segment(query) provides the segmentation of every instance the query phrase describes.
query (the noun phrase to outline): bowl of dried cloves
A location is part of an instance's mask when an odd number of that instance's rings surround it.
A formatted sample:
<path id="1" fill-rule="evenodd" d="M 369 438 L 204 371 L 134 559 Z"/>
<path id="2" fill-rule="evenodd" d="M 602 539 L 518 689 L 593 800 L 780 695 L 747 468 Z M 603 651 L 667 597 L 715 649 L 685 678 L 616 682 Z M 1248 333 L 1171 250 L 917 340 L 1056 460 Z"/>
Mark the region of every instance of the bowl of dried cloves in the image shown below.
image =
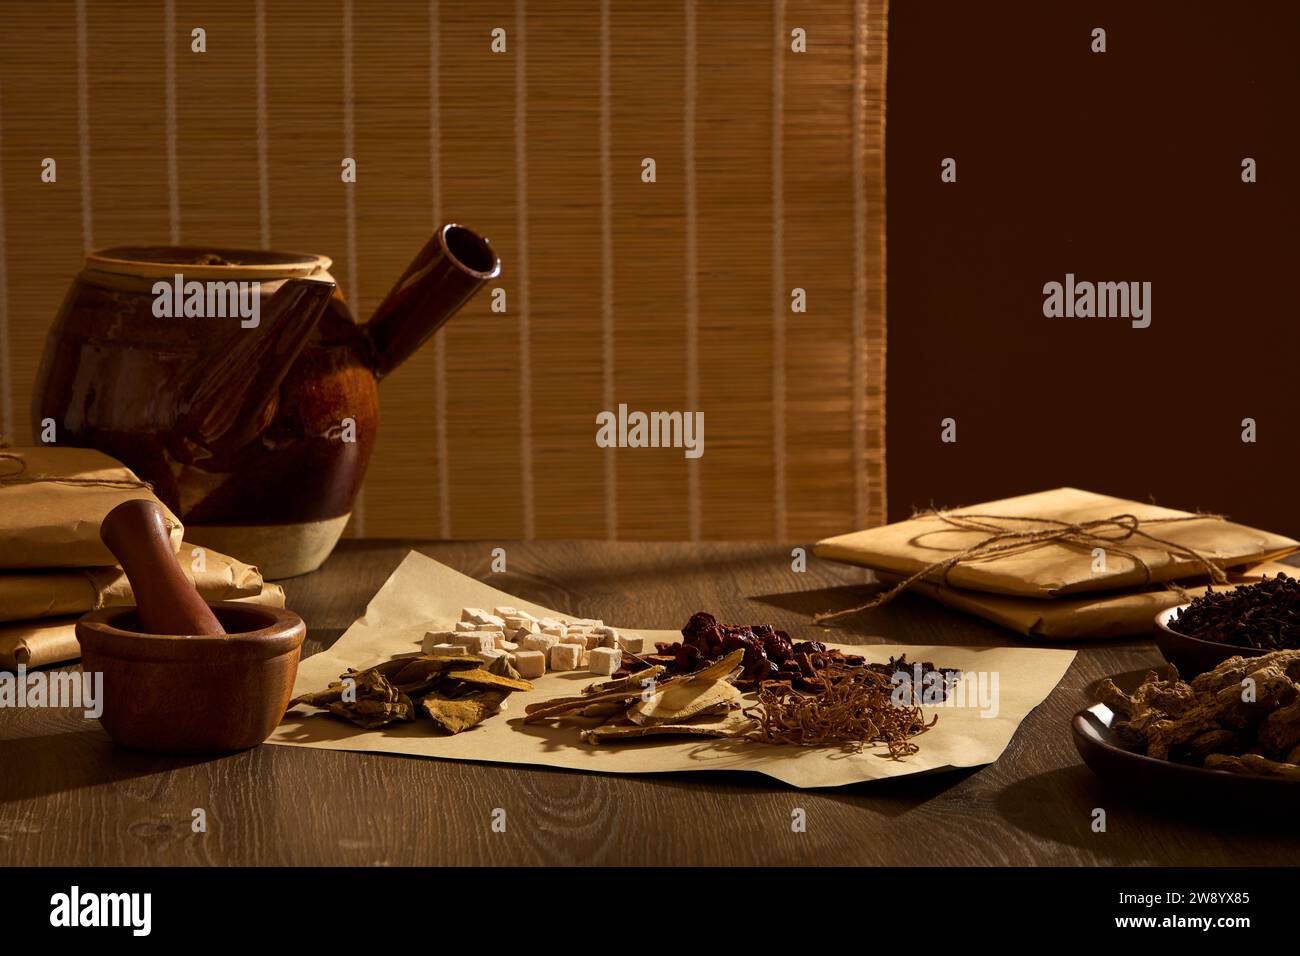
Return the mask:
<path id="1" fill-rule="evenodd" d="M 1300 581 L 1282 572 L 1256 583 L 1218 590 L 1212 588 L 1189 603 L 1165 610 L 1156 615 L 1156 643 L 1163 656 L 1185 676 L 1193 676 L 1210 670 L 1232 657 L 1257 657 L 1274 651 L 1300 649 Z"/>

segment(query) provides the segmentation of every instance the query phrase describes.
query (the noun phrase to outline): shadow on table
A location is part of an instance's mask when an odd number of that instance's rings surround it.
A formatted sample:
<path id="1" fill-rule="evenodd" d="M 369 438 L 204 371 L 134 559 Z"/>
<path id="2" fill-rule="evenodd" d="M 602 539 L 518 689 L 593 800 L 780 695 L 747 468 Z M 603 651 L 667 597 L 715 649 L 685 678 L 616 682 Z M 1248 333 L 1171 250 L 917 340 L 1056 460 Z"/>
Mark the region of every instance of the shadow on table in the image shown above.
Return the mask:
<path id="1" fill-rule="evenodd" d="M 0 775 L 0 804 L 50 796 L 140 778 L 218 758 L 162 755 L 127 749 L 114 744 L 101 729 L 0 740 L 0 767 L 11 771 Z"/>
<path id="2" fill-rule="evenodd" d="M 857 644 L 865 636 L 876 642 L 911 644 L 959 644 L 965 646 L 1019 646 L 1081 651 L 1103 648 L 1124 649 L 1150 645 L 1149 637 L 1129 636 L 1099 640 L 1065 641 L 1033 639 L 973 615 L 947 607 L 916 594 L 906 593 L 884 606 L 862 611 L 814 626 L 832 631 L 825 639 L 838 643 Z M 861 605 L 879 592 L 878 586 L 864 584 L 749 596 L 753 601 L 807 616 L 810 624 L 815 613 L 842 610 Z"/>
<path id="3" fill-rule="evenodd" d="M 1198 835 L 1207 847 L 1211 842 L 1223 848 L 1239 842 L 1264 841 L 1286 855 L 1300 848 L 1300 833 L 1296 827 L 1294 806 L 1282 800 L 1273 805 L 1253 804 L 1248 808 L 1198 802 L 1189 794 L 1183 802 L 1101 779 L 1080 763 L 1015 781 L 997 793 L 994 806 L 999 816 L 1010 825 L 1028 834 L 1095 853 L 1100 858 L 1122 863 L 1161 863 L 1169 847 L 1183 847 L 1188 853 L 1197 854 L 1196 846 L 1186 847 L 1187 833 Z M 1094 810 L 1105 810 L 1107 831 L 1093 832 Z M 1119 837 L 1107 840 L 1108 833 Z"/>
<path id="4" fill-rule="evenodd" d="M 816 613 L 844 610 L 858 606 L 879 592 L 877 586 L 863 584 L 764 594 L 750 595 L 749 600 L 806 617 L 809 625 L 823 629 L 825 639 L 836 643 L 857 644 L 864 637 L 892 643 L 959 643 L 972 646 L 1009 644 L 1023 639 L 1007 630 L 973 616 L 952 610 L 913 594 L 903 594 L 886 606 L 865 610 L 814 626 L 812 619 Z"/>

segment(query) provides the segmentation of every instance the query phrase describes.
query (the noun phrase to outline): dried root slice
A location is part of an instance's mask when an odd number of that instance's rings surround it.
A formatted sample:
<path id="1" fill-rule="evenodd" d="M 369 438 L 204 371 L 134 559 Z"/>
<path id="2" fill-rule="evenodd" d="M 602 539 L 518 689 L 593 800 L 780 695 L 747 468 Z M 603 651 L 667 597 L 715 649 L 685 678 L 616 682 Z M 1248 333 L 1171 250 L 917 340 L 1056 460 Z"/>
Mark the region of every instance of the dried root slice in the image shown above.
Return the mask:
<path id="1" fill-rule="evenodd" d="M 303 704 L 325 708 L 337 703 L 350 707 L 351 701 L 365 700 L 392 703 L 397 702 L 405 696 L 402 692 L 376 671 L 372 669 L 360 672 L 349 669 L 338 681 L 332 683 L 324 690 L 305 694 L 291 700 L 287 707 Z M 343 700 L 346 693 L 351 700 Z"/>
<path id="2" fill-rule="evenodd" d="M 1223 754 L 1211 754 L 1205 758 L 1204 766 L 1209 769 L 1295 780 L 1300 781 L 1300 766 L 1271 760 L 1258 754 L 1245 754 L 1241 756 L 1234 756 Z"/>
<path id="3" fill-rule="evenodd" d="M 708 666 L 689 675 L 688 679 L 701 681 L 724 680 L 732 678 L 732 671 L 742 666 L 745 650 L 741 649 L 736 649 Z"/>
<path id="4" fill-rule="evenodd" d="M 503 689 L 509 691 L 527 691 L 533 689 L 533 684 L 525 680 L 499 675 L 485 669 L 475 669 L 473 670 L 460 670 L 449 676 L 454 680 L 478 687 Z"/>
<path id="5" fill-rule="evenodd" d="M 456 734 L 469 729 L 499 712 L 502 697 L 497 697 L 495 692 L 486 692 L 479 695 L 453 700 L 449 700 L 434 696 L 425 697 L 421 702 L 421 707 L 427 717 L 448 734 Z"/>
<path id="6" fill-rule="evenodd" d="M 644 682 L 657 680 L 664 672 L 665 668 L 661 665 L 657 665 L 619 678 L 591 683 L 580 692 L 584 695 L 597 695 L 634 688 L 639 692 L 645 686 Z"/>
<path id="7" fill-rule="evenodd" d="M 642 691 L 638 688 L 630 688 L 625 690 L 615 691 L 600 695 L 554 698 L 547 701 L 535 702 L 526 706 L 525 711 L 526 715 L 525 722 L 533 722 L 579 710 L 592 705 L 608 703 L 620 703 L 627 704 L 641 696 Z"/>
<path id="8" fill-rule="evenodd" d="M 325 708 L 331 704 L 341 700 L 344 687 L 342 682 L 335 682 L 322 690 L 301 695 L 290 700 L 287 706 L 290 709 L 299 705 L 304 705 Z"/>
<path id="9" fill-rule="evenodd" d="M 1096 694 L 1099 701 L 1121 718 L 1130 718 L 1136 704 L 1130 695 L 1124 693 L 1111 679 L 1107 678 L 1098 685 Z"/>
<path id="10" fill-rule="evenodd" d="M 1224 729 L 1213 729 L 1205 731 L 1188 742 L 1188 750 L 1192 756 L 1204 758 L 1214 753 L 1226 751 L 1234 741 L 1237 735 L 1232 731 Z"/>
<path id="11" fill-rule="evenodd" d="M 703 678 L 694 675 L 682 681 L 662 684 L 649 698 L 638 701 L 628 709 L 628 718 L 638 725 L 669 724 L 681 723 L 701 714 L 715 712 L 737 706 L 743 696 L 742 692 L 725 680 Z"/>
<path id="12" fill-rule="evenodd" d="M 391 682 L 417 679 L 429 673 L 476 667 L 483 663 L 477 657 L 466 655 L 439 657 L 418 653 L 398 656 L 368 668 L 363 671 L 380 673 Z"/>
<path id="13" fill-rule="evenodd" d="M 627 702 L 606 702 L 589 705 L 576 712 L 578 716 L 606 720 L 624 714 L 627 707 Z"/>
<path id="14" fill-rule="evenodd" d="M 328 705 L 328 711 L 366 729 L 376 729 L 397 720 L 406 721 L 414 721 L 414 709 L 410 700 L 403 695 L 398 701 L 385 701 L 361 699 L 348 703 L 340 701 Z"/>
<path id="15" fill-rule="evenodd" d="M 404 666 L 390 675 L 388 679 L 395 686 L 410 696 L 421 696 L 437 686 L 449 677 L 453 678 L 461 672 L 478 668 L 483 663 L 478 658 L 468 657 L 452 657 L 444 658 L 420 657 L 407 660 Z"/>
<path id="16" fill-rule="evenodd" d="M 618 704 L 624 709 L 653 688 L 660 694 L 667 688 L 695 679 L 696 675 L 685 675 L 671 678 L 656 684 L 654 678 L 663 671 L 652 668 L 619 680 L 622 686 L 599 693 L 589 693 L 585 689 L 580 695 L 555 698 L 527 705 L 525 722 L 529 723 L 576 712 L 593 705 Z"/>
<path id="17" fill-rule="evenodd" d="M 521 682 L 528 683 L 511 662 L 507 655 L 503 655 L 492 660 L 486 668 L 489 673 Z M 528 688 L 531 689 L 531 683 Z"/>
<path id="18" fill-rule="evenodd" d="M 1258 731 L 1259 741 L 1266 752 L 1288 755 L 1300 745 L 1300 697 L 1297 697 L 1293 702 L 1272 712 L 1262 722 Z"/>
<path id="19" fill-rule="evenodd" d="M 655 736 L 699 736 L 716 738 L 742 736 L 752 729 L 756 722 L 748 718 L 736 717 L 724 721 L 709 723 L 640 725 L 606 725 L 579 732 L 581 739 L 588 744 L 597 744 Z"/>

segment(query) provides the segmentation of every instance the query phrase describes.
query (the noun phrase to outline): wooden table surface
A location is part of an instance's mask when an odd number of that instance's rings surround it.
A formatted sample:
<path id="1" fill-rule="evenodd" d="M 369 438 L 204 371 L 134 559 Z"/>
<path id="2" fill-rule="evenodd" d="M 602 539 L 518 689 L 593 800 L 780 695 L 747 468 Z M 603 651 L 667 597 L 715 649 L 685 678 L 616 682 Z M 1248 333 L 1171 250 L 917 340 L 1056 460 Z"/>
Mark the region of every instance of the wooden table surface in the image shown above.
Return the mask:
<path id="1" fill-rule="evenodd" d="M 1106 787 L 1081 764 L 1071 741 L 1069 718 L 1089 700 L 1089 687 L 1103 676 L 1148 668 L 1161 660 L 1148 640 L 1085 645 L 1056 691 L 1028 717 L 1001 758 L 993 766 L 817 791 L 796 791 L 757 775 L 698 772 L 634 777 L 271 746 L 216 759 L 158 757 L 116 748 L 95 722 L 63 710 L 0 710 L 0 865 L 446 865 L 450 864 L 1241 865 L 1294 863 L 1300 842 L 1294 827 L 1255 815 L 1226 814 L 1213 807 L 1156 805 L 1142 795 Z M 548 542 L 507 544 L 508 573 L 490 573 L 492 543 L 347 541 L 319 573 L 284 582 L 289 602 L 309 623 L 306 655 L 327 648 L 363 610 L 366 603 L 411 547 L 518 596 L 576 615 L 605 618 L 648 628 L 677 628 L 694 610 L 707 609 L 725 621 L 769 621 L 803 638 L 815 637 L 810 612 L 848 605 L 862 594 L 863 571 L 811 559 L 806 573 L 792 572 L 788 546 Z M 1007 644 L 1019 640 L 1013 633 L 906 595 L 888 607 L 859 615 L 829 636 L 844 643 Z M 197 807 L 206 813 L 207 831 L 196 834 L 190 825 Z M 492 830 L 493 809 L 506 809 L 506 832 Z M 1106 810 L 1106 832 L 1093 832 L 1094 808 Z M 792 832 L 792 811 L 806 812 L 806 832 Z"/>

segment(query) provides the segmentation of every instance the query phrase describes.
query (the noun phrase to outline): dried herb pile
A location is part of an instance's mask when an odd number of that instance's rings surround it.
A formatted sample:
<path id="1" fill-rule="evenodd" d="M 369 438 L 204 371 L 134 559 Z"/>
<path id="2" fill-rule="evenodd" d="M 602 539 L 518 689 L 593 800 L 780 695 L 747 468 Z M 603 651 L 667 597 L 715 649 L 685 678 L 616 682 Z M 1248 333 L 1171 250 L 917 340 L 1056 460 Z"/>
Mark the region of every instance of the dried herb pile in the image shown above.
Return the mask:
<path id="1" fill-rule="evenodd" d="M 1282 650 L 1256 657 L 1234 657 L 1184 683 L 1173 666 L 1164 680 L 1152 670 L 1132 695 L 1125 694 L 1110 680 L 1101 682 L 1098 698 L 1120 717 L 1111 728 L 1125 746 L 1155 758 L 1235 772 L 1300 779 L 1300 650 Z"/>
<path id="2" fill-rule="evenodd" d="M 937 723 L 937 715 L 927 723 L 915 689 L 905 696 L 895 693 L 899 686 L 877 668 L 881 665 L 853 666 L 830 661 L 818 669 L 819 693 L 803 694 L 786 682 L 770 681 L 759 686 L 757 705 L 744 709 L 743 714 L 758 723 L 753 736 L 766 742 L 810 746 L 845 745 L 858 753 L 869 744 L 884 744 L 891 758 L 898 759 L 916 753 L 919 747 L 911 740 Z"/>
<path id="3" fill-rule="evenodd" d="M 1281 572 L 1274 577 L 1225 591 L 1211 591 L 1194 600 L 1171 620 L 1169 626 L 1179 633 L 1198 639 L 1269 651 L 1300 648 L 1300 581 Z"/>
<path id="4" fill-rule="evenodd" d="M 576 717 L 598 719 L 599 725 L 580 729 L 579 737 L 588 744 L 658 735 L 731 736 L 751 723 L 745 718 L 735 719 L 742 693 L 734 684 L 744 652 L 738 649 L 720 660 L 694 673 L 667 677 L 663 665 L 656 665 L 636 673 L 589 685 L 578 695 L 529 704 L 526 708 L 525 723 Z"/>
<path id="5" fill-rule="evenodd" d="M 289 708 L 302 704 L 328 709 L 331 713 L 369 730 L 397 721 L 410 722 L 422 717 L 447 734 L 459 733 L 502 711 L 509 693 L 534 689 L 531 683 L 522 679 L 504 656 L 496 659 L 485 667 L 478 657 L 435 657 L 424 655 L 403 655 L 361 671 L 349 669 L 322 691 L 302 695 L 289 701 Z"/>
<path id="6" fill-rule="evenodd" d="M 639 662 L 641 666 L 660 665 L 669 674 L 691 673 L 736 651 L 743 651 L 741 676 L 734 682 L 740 690 L 750 691 L 766 681 L 782 681 L 799 690 L 818 692 L 823 689 L 818 670 L 830 664 L 874 670 L 888 680 L 901 670 L 912 678 L 914 665 L 907 663 L 905 655 L 886 664 L 868 663 L 861 655 L 848 655 L 817 641 L 794 642 L 787 633 L 768 624 L 722 625 L 710 614 L 701 611 L 694 614 L 682 629 L 683 642 L 656 643 L 658 654 L 647 656 Z M 943 668 L 945 688 L 959 675 L 958 671 Z M 922 676 L 938 670 L 929 661 L 920 664 Z"/>
<path id="7" fill-rule="evenodd" d="M 924 694 L 945 701 L 961 672 L 927 663 L 912 665 L 902 655 L 882 665 L 811 642 L 796 643 L 769 625 L 719 625 L 712 616 L 700 611 L 683 628 L 684 642 L 657 645 L 661 653 L 631 662 L 640 668 L 591 685 L 580 694 L 527 705 L 525 722 L 579 718 L 598 722 L 578 729 L 585 743 L 597 744 L 662 735 L 727 737 L 801 746 L 843 746 L 858 753 L 870 745 L 884 745 L 894 760 L 912 755 L 920 748 L 912 739 L 936 724 L 937 716 L 927 722 L 921 705 Z M 746 707 L 740 702 L 745 689 L 757 691 L 757 701 Z"/>

